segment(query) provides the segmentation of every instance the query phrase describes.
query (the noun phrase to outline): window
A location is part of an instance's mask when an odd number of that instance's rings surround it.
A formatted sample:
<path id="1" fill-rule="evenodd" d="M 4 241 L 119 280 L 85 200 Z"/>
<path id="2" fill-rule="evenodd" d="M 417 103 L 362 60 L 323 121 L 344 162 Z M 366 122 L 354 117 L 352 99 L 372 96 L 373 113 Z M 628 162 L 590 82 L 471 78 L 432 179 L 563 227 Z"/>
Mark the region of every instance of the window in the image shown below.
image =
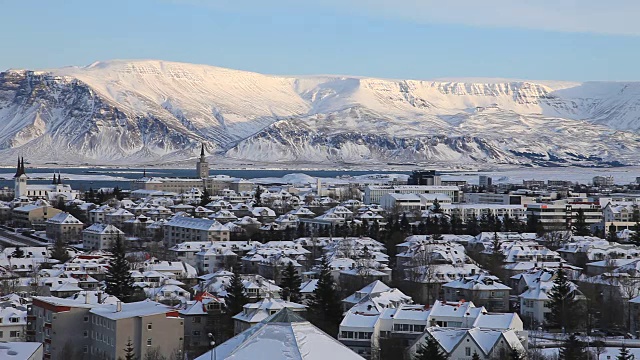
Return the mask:
<path id="1" fill-rule="evenodd" d="M 148 330 L 152 330 L 152 323 L 148 323 L 150 324 L 147 324 L 147 328 Z"/>
<path id="2" fill-rule="evenodd" d="M 469 347 L 465 347 L 465 356 L 471 356 L 471 348 Z"/>
<path id="3" fill-rule="evenodd" d="M 89 316 L 84 316 L 84 320 L 83 318 L 84 322 L 88 322 L 89 320 Z"/>
<path id="4" fill-rule="evenodd" d="M 10 317 L 10 322 L 13 323 L 18 323 L 20 320 L 20 318 L 16 317 L 12 317 L 11 319 Z"/>
<path id="5" fill-rule="evenodd" d="M 85 338 L 88 337 L 88 331 L 84 330 L 86 331 L 83 331 L 83 335 Z"/>
<path id="6" fill-rule="evenodd" d="M 10 337 L 12 338 L 16 338 L 20 337 L 20 331 L 10 331 Z"/>
<path id="7" fill-rule="evenodd" d="M 0 339 L 2 339 L 4 337 L 3 332 L 4 331 L 0 331 Z"/>
<path id="8" fill-rule="evenodd" d="M 152 346 L 152 338 L 148 338 L 147 341 L 147 346 Z"/>

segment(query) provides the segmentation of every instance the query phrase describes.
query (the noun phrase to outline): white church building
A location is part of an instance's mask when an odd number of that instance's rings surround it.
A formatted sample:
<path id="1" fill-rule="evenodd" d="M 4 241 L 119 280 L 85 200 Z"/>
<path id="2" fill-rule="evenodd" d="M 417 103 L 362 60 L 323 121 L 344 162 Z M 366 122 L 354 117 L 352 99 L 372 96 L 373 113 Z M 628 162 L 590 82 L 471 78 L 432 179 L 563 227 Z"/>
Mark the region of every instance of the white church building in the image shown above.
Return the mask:
<path id="1" fill-rule="evenodd" d="M 15 196 L 16 199 L 30 200 L 37 199 L 44 199 L 50 202 L 61 200 L 73 200 L 79 198 L 79 193 L 77 190 L 73 190 L 70 185 L 62 183 L 62 179 L 59 173 L 57 177 L 53 174 L 53 179 L 51 184 L 28 184 L 28 177 L 25 170 L 24 162 L 24 158 L 19 158 L 16 173 L 14 176 Z"/>

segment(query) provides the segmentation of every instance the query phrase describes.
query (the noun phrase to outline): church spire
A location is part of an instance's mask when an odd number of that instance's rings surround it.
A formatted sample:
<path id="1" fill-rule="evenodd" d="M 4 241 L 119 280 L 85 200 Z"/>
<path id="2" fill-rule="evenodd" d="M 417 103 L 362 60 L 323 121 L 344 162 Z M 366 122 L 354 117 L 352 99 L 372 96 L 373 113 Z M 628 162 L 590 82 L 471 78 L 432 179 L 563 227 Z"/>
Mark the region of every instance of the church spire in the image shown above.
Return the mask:
<path id="1" fill-rule="evenodd" d="M 26 174 L 24 162 L 24 158 L 22 156 L 21 161 L 22 159 L 21 170 L 22 174 L 23 174 L 27 175 Z"/>
<path id="2" fill-rule="evenodd" d="M 25 174 L 24 165 L 24 160 L 19 157 L 18 158 L 18 162 L 16 170 L 16 175 L 15 173 L 14 178 L 16 178 L 20 176 Z"/>
<path id="3" fill-rule="evenodd" d="M 62 184 L 62 181 L 60 171 L 58 174 L 57 184 Z"/>
<path id="4" fill-rule="evenodd" d="M 57 184 L 57 182 L 55 173 L 54 171 L 53 176 L 52 183 L 53 185 Z"/>
<path id="5" fill-rule="evenodd" d="M 205 155 L 205 152 L 204 143 L 202 143 L 201 148 L 201 155 L 200 153 L 201 159 L 204 159 Z"/>

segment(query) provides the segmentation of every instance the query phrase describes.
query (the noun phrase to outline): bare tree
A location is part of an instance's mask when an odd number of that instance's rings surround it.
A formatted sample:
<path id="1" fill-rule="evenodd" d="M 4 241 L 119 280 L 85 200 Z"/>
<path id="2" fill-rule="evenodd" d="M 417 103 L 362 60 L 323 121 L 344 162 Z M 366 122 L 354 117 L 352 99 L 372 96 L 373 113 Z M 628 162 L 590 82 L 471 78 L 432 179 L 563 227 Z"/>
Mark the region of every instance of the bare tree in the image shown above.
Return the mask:
<path id="1" fill-rule="evenodd" d="M 164 356 L 161 351 L 158 347 L 154 347 L 147 350 L 144 356 L 144 360 L 169 360 Z"/>

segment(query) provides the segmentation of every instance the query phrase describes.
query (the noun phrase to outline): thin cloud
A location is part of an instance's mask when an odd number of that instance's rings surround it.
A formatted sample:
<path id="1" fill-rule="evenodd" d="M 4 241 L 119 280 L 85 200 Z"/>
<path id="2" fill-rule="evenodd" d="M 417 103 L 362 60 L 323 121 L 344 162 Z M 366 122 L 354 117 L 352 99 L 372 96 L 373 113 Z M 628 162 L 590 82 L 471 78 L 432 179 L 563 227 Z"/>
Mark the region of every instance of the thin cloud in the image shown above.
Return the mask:
<path id="1" fill-rule="evenodd" d="M 453 24 L 470 26 L 504 28 L 520 28 L 549 31 L 640 36 L 640 24 L 637 20 L 637 15 L 640 11 L 640 2 L 635 0 L 540 0 L 536 1 L 526 0 L 454 0 L 450 1 L 436 0 L 321 0 L 314 3 L 296 0 L 274 0 L 268 1 L 256 0 L 166 0 L 175 3 L 209 7 L 254 13 L 261 13 L 267 16 L 269 12 L 285 9 L 308 12 L 320 10 L 333 11 L 350 15 L 397 19 L 426 24 Z"/>

